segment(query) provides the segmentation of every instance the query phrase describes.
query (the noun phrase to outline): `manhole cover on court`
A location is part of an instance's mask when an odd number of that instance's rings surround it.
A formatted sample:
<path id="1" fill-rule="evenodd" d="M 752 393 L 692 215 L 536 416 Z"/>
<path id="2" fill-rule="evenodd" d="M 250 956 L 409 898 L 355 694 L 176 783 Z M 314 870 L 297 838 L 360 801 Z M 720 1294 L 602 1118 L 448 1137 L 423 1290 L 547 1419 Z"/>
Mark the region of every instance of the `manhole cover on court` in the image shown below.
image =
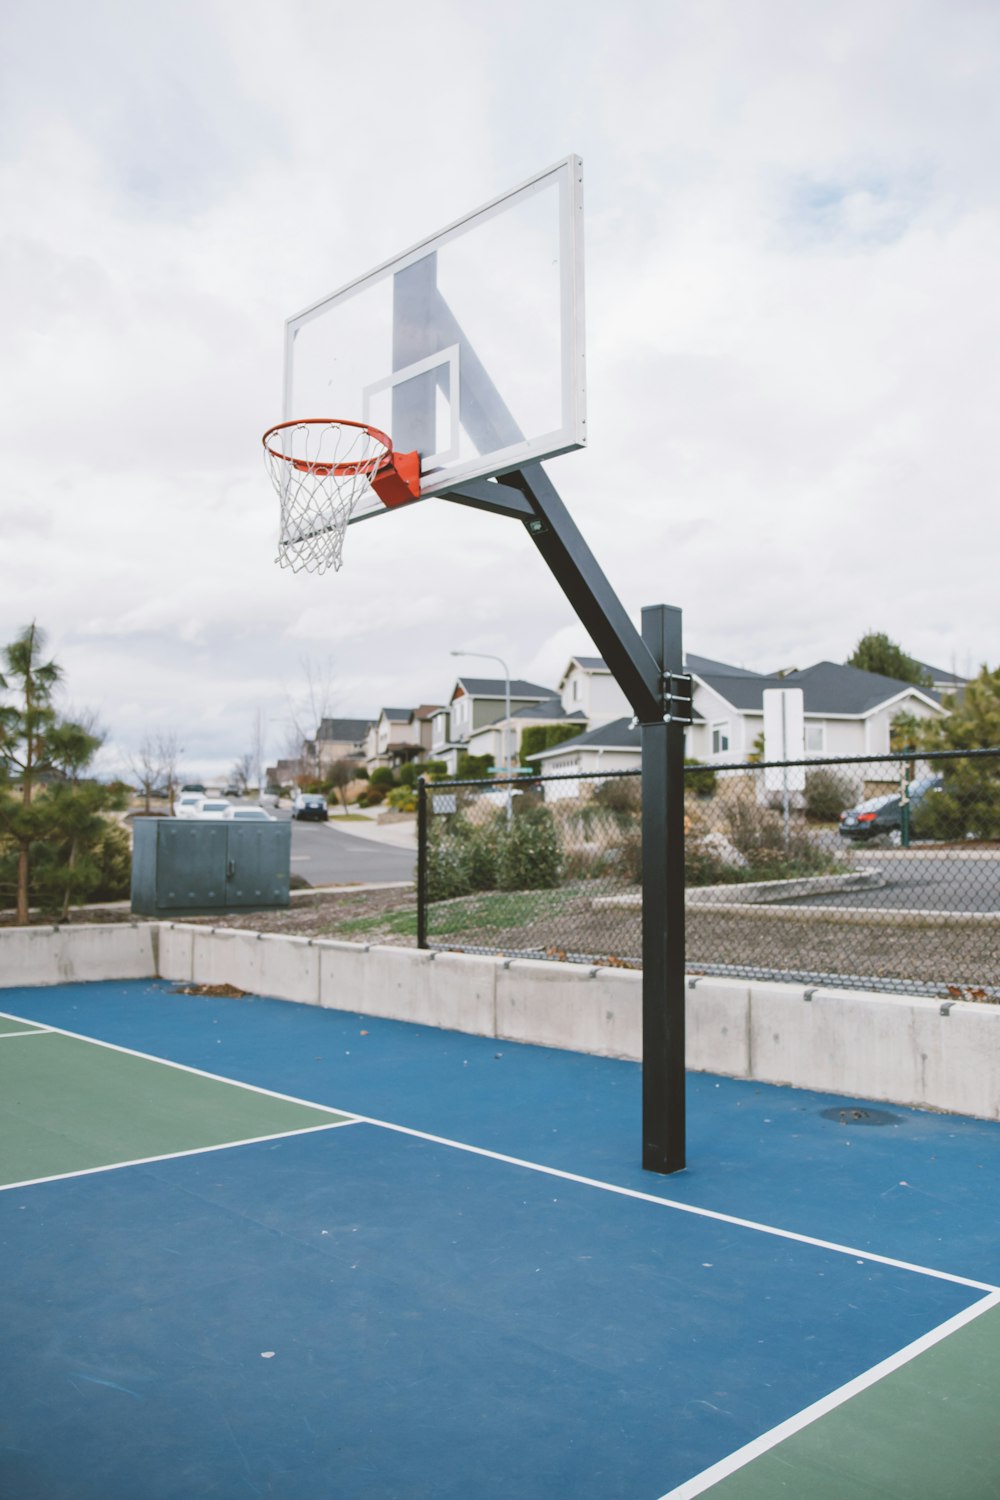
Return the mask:
<path id="1" fill-rule="evenodd" d="M 821 1118 L 845 1125 L 882 1126 L 901 1123 L 901 1118 L 887 1111 L 852 1105 L 824 1109 L 820 1111 Z"/>

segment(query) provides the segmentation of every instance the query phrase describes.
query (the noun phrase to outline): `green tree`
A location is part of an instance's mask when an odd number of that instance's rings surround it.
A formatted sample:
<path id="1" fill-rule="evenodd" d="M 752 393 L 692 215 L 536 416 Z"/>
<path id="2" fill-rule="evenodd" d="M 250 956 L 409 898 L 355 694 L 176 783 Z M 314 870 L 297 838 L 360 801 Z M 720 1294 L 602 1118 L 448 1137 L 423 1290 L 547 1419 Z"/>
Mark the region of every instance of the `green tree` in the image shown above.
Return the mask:
<path id="1" fill-rule="evenodd" d="M 931 679 L 925 669 L 884 633 L 870 631 L 861 637 L 847 661 L 848 665 L 918 686 L 931 687 Z"/>
<path id="2" fill-rule="evenodd" d="M 84 776 L 103 738 L 87 726 L 59 717 L 51 700 L 63 674 L 54 660 L 45 661 L 45 634 L 32 622 L 1 652 L 5 670 L 0 676 L 0 686 L 12 699 L 0 705 L 0 833 L 15 856 L 16 922 L 28 924 L 31 891 L 35 884 L 47 907 L 66 910 L 74 899 L 81 900 L 99 881 L 101 870 L 90 855 L 107 828 L 101 812 L 123 803 L 125 789 L 103 786 Z M 37 863 L 40 880 L 33 883 L 32 868 Z"/>
<path id="3" fill-rule="evenodd" d="M 933 768 L 942 775 L 943 787 L 923 800 L 917 816 L 917 830 L 922 837 L 957 838 L 970 834 L 979 838 L 1000 838 L 1000 755 L 988 757 L 938 762 Z M 928 749 L 964 751 L 1000 748 L 1000 667 L 991 671 L 984 663 L 977 677 L 958 694 L 944 695 L 942 702 L 949 716 L 924 722 L 921 745 Z"/>
<path id="4" fill-rule="evenodd" d="M 127 802 L 127 789 L 119 783 L 110 787 L 84 775 L 104 740 L 102 734 L 76 722 L 60 721 L 55 724 L 49 737 L 52 773 L 42 804 L 49 813 L 50 826 L 47 838 L 37 852 L 37 875 L 33 882 L 43 909 L 57 911 L 65 921 L 71 905 L 83 903 L 96 889 L 102 881 L 102 854 L 107 824 L 104 814 L 113 808 L 123 808 Z"/>
<path id="5" fill-rule="evenodd" d="M 0 706 L 0 828 L 16 850 L 16 903 L 17 923 L 25 926 L 29 920 L 30 857 L 32 844 L 48 832 L 48 809 L 38 800 L 38 793 L 52 766 L 49 738 L 57 722 L 51 699 L 63 673 L 54 660 L 44 661 L 45 635 L 33 622 L 2 650 L 4 669 L 0 674 L 0 689 L 13 693 L 15 701 Z"/>

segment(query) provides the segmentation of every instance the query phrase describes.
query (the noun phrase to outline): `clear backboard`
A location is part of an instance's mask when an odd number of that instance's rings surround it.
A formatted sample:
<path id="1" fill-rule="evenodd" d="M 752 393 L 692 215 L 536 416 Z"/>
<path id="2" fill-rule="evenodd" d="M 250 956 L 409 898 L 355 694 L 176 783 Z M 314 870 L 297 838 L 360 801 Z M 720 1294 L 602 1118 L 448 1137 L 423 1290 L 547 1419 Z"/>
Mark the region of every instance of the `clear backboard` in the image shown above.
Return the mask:
<path id="1" fill-rule="evenodd" d="M 572 156 L 287 320 L 285 355 L 285 419 L 337 418 L 366 423 L 390 435 L 395 452 L 419 452 L 421 495 L 442 494 L 468 480 L 495 475 L 577 448 L 586 442 L 582 230 L 582 162 Z M 350 516 L 355 521 L 385 510 L 374 492 Z"/>

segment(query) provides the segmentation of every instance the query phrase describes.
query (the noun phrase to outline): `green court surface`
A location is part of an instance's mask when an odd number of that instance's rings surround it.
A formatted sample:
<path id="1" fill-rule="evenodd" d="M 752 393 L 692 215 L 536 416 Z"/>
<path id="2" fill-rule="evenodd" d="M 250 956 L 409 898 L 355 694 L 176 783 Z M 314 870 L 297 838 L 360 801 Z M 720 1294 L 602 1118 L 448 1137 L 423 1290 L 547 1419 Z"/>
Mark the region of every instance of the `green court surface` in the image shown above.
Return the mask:
<path id="1" fill-rule="evenodd" d="M 334 1125 L 343 1120 L 342 1115 L 88 1041 L 4 1019 L 0 1040 L 0 1184 L 32 1180 Z"/>
<path id="2" fill-rule="evenodd" d="M 1000 1423 L 997 1416 L 1000 1307 L 994 1307 L 866 1389 L 702 1493 L 714 1500 L 776 1500 L 776 1496 L 817 1500 L 989 1500 L 1000 1493 Z"/>

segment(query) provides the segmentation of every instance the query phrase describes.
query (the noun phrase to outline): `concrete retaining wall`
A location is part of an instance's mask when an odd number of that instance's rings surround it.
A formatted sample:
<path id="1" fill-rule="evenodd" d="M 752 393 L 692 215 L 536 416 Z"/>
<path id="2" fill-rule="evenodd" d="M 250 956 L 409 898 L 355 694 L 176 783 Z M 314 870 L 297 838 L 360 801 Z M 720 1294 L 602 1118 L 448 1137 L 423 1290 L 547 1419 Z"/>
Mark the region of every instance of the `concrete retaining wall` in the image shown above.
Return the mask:
<path id="1" fill-rule="evenodd" d="M 103 979 L 151 977 L 157 973 L 157 929 L 151 924 L 113 924 L 106 926 L 41 926 L 0 930 L 0 987 L 47 985 Z"/>
<path id="2" fill-rule="evenodd" d="M 159 976 L 172 981 L 223 984 L 282 999 L 516 1041 L 637 1060 L 641 1052 L 641 975 L 636 971 L 352 944 L 179 924 L 0 930 L 0 986 L 51 984 L 79 980 Z M 698 1070 L 836 1094 L 1000 1119 L 1000 1006 L 694 976 L 687 987 L 687 1065 Z"/>

